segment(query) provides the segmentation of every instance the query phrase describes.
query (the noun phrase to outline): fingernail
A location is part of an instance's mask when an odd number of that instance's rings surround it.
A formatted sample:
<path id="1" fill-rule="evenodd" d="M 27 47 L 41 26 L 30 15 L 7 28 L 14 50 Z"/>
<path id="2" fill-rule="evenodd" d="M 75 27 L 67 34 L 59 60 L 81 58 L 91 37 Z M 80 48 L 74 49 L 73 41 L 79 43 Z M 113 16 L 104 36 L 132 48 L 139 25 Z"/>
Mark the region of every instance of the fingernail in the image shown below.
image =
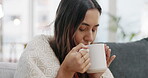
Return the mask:
<path id="1" fill-rule="evenodd" d="M 78 50 L 81 51 L 86 50 L 82 48 L 83 49 Z"/>
<path id="2" fill-rule="evenodd" d="M 91 63 L 88 64 L 91 66 Z"/>
<path id="3" fill-rule="evenodd" d="M 89 49 L 83 49 L 83 48 L 78 51 L 85 51 L 89 52 Z"/>
<path id="4" fill-rule="evenodd" d="M 89 52 L 89 49 L 86 49 L 87 52 Z"/>

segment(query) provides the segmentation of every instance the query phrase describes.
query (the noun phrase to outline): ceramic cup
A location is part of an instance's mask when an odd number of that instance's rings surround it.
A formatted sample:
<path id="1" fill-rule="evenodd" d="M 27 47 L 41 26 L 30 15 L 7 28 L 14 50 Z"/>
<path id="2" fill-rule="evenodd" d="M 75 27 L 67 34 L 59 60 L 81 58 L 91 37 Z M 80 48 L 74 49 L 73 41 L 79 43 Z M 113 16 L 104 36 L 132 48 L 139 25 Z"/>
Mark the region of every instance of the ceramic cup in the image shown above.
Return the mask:
<path id="1" fill-rule="evenodd" d="M 88 45 L 89 49 L 90 61 L 91 65 L 87 71 L 87 73 L 92 73 L 105 72 L 107 68 L 106 60 L 106 56 L 105 51 L 104 44 L 90 44 L 92 45 Z"/>

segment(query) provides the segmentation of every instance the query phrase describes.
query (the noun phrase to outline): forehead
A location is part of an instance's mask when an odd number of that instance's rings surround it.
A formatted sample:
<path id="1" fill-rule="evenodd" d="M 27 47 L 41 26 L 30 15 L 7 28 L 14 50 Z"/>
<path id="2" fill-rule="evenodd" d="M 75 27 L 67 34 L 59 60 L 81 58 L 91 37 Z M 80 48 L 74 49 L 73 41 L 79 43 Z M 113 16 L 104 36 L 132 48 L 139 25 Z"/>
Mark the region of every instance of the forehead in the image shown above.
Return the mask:
<path id="1" fill-rule="evenodd" d="M 86 13 L 85 17 L 83 21 L 84 22 L 91 24 L 95 24 L 98 23 L 100 16 L 100 14 L 98 10 L 96 9 L 89 9 Z"/>
<path id="2" fill-rule="evenodd" d="M 88 10 L 87 11 L 85 17 L 90 16 L 100 15 L 99 11 L 96 9 L 90 9 Z"/>

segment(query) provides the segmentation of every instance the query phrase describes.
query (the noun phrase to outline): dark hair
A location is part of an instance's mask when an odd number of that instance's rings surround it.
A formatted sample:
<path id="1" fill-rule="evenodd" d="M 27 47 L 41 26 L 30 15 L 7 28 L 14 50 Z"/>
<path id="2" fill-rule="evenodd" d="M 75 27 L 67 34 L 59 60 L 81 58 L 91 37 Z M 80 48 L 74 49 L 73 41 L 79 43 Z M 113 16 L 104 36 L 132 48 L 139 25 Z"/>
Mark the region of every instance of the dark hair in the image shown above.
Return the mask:
<path id="1" fill-rule="evenodd" d="M 53 49 L 56 55 L 60 62 L 60 64 L 62 63 L 65 57 L 71 49 L 75 46 L 74 41 L 74 35 L 76 31 L 78 28 L 78 27 L 83 20 L 84 20 L 86 12 L 90 9 L 98 9 L 98 10 L 101 15 L 101 8 L 99 4 L 98 4 L 96 0 L 61 0 L 61 1 L 57 10 L 56 15 L 55 24 L 54 33 L 54 37 L 53 41 L 50 42 L 51 46 Z"/>

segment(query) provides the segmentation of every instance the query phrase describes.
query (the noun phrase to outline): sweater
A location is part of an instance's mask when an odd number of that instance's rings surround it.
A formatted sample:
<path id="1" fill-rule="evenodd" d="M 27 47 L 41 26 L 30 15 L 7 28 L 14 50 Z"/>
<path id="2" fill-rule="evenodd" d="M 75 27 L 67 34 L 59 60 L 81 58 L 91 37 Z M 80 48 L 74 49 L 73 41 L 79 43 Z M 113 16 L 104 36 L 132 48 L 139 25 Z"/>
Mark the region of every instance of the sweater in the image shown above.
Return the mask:
<path id="1" fill-rule="evenodd" d="M 14 78 L 55 78 L 57 75 L 58 71 L 60 67 L 60 63 L 54 52 L 50 46 L 49 42 L 50 40 L 49 41 L 50 36 L 42 35 L 38 36 L 37 36 L 30 41 L 27 45 L 23 53 L 22 54 L 18 63 L 18 65 L 15 73 Z M 113 78 L 113 76 L 110 70 L 108 68 L 105 73 L 101 76 L 104 78 Z"/>

